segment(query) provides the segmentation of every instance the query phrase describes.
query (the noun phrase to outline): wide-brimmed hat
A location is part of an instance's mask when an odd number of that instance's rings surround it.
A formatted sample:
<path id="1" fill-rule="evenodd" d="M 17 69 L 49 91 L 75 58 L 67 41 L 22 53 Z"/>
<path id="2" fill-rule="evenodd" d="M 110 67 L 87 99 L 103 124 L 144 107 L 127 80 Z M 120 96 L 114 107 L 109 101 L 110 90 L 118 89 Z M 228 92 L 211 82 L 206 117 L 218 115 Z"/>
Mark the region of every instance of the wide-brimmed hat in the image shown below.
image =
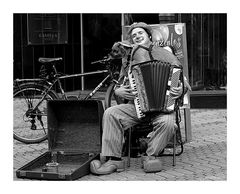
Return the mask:
<path id="1" fill-rule="evenodd" d="M 151 26 L 150 26 L 143 22 L 135 22 L 137 23 L 133 23 L 130 27 L 127 34 L 130 36 L 133 29 L 138 28 L 143 28 L 148 34 L 150 37 L 152 34 L 152 30 Z"/>

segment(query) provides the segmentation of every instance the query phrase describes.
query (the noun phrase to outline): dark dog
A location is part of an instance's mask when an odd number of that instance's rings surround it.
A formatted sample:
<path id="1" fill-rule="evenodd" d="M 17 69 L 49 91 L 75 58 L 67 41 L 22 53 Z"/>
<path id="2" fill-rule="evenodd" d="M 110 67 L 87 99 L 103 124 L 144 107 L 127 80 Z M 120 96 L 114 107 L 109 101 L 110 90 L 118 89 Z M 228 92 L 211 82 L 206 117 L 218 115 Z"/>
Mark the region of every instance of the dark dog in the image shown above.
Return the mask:
<path id="1" fill-rule="evenodd" d="M 122 41 L 124 42 L 116 42 L 113 46 L 110 53 L 109 52 L 109 57 L 113 59 L 120 59 L 125 58 L 130 54 L 132 49 L 132 45 L 128 42 L 126 41 Z"/>

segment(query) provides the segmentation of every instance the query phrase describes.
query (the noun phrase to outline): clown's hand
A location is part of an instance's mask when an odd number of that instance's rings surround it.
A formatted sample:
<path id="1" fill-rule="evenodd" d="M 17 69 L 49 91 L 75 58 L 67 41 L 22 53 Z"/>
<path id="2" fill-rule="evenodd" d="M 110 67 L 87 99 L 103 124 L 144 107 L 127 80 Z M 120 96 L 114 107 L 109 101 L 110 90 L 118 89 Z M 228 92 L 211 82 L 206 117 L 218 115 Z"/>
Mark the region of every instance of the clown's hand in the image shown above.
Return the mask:
<path id="1" fill-rule="evenodd" d="M 180 97 L 182 95 L 183 91 L 183 87 L 182 82 L 179 87 L 173 87 L 171 88 L 170 93 L 172 97 L 172 99 L 176 99 Z"/>

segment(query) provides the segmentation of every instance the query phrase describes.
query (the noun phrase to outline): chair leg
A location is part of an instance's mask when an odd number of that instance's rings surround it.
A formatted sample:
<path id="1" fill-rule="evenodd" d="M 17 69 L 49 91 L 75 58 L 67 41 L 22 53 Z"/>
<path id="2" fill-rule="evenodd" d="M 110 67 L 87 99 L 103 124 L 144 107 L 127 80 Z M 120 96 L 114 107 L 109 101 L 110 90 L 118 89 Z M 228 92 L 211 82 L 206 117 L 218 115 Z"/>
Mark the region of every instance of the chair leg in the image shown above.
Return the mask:
<path id="1" fill-rule="evenodd" d="M 177 165 L 176 164 L 176 130 L 174 130 L 173 141 L 173 166 Z"/>
<path id="2" fill-rule="evenodd" d="M 131 136 L 132 128 L 127 129 L 129 130 L 128 141 L 128 156 L 127 163 L 128 167 L 130 167 L 130 163 L 131 151 Z"/>

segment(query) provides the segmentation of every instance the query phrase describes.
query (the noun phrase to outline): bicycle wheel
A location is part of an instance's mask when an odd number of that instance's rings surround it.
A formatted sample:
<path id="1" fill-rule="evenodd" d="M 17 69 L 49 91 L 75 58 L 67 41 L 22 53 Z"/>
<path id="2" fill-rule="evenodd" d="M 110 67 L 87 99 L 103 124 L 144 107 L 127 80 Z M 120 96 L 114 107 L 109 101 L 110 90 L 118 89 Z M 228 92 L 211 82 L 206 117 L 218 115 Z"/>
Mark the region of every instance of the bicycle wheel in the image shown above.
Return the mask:
<path id="1" fill-rule="evenodd" d="M 14 119 L 13 134 L 15 139 L 24 143 L 39 143 L 47 139 L 47 100 L 58 99 L 58 95 L 53 91 L 50 90 L 42 101 L 41 100 L 45 93 L 47 86 L 42 85 L 34 83 L 24 83 L 14 89 L 14 97 L 13 101 L 14 109 Z M 39 102 L 39 104 L 36 108 L 36 106 Z"/>
<path id="2" fill-rule="evenodd" d="M 114 93 L 114 88 L 115 84 L 113 83 L 111 84 L 110 84 L 106 92 L 105 97 L 105 109 L 109 108 L 109 107 L 119 104 L 124 103 L 124 102 L 121 98 L 117 97 Z"/>

